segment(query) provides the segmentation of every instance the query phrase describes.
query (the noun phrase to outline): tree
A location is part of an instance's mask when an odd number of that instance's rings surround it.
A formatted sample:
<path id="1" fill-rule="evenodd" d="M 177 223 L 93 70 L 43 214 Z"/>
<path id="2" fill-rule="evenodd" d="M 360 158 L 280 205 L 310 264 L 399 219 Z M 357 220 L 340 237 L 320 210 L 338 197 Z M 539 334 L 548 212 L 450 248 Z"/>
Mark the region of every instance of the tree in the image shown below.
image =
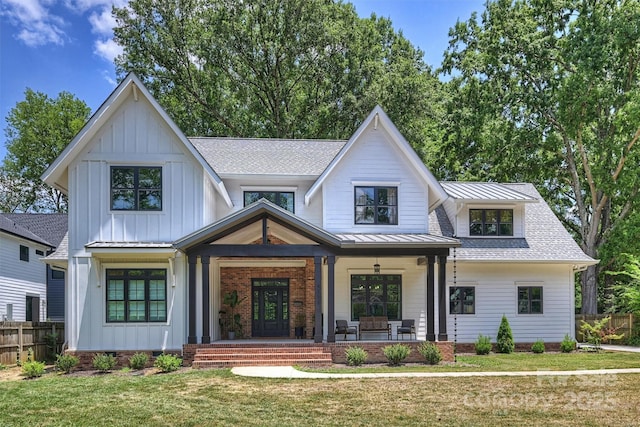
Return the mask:
<path id="1" fill-rule="evenodd" d="M 89 118 L 90 110 L 86 104 L 67 92 L 61 92 L 56 99 L 49 98 L 46 94 L 26 88 L 25 93 L 25 100 L 19 102 L 10 111 L 6 119 L 8 125 L 5 130 L 7 150 L 7 155 L 4 160 L 4 181 L 7 185 L 20 186 L 19 200 L 12 203 L 16 207 L 10 210 L 64 212 L 67 206 L 66 197 L 57 190 L 49 187 L 41 181 L 40 176 L 75 136 Z"/>
<path id="2" fill-rule="evenodd" d="M 507 317 L 503 314 L 499 328 L 497 334 L 497 340 L 496 345 L 498 352 L 510 354 L 514 351 L 515 345 L 513 335 Z"/>
<path id="3" fill-rule="evenodd" d="M 390 21 L 383 18 L 360 19 L 351 4 L 324 0 L 289 0 L 242 2 L 230 0 L 133 0 L 126 7 L 113 9 L 118 26 L 114 29 L 116 41 L 125 51 L 116 61 L 120 77 L 134 71 L 187 135 L 292 138 L 347 138 L 376 104 L 380 104 L 418 151 L 424 153 L 428 142 L 438 139 L 437 118 L 443 115 L 441 85 L 422 58 L 423 54 L 399 33 L 394 31 Z"/>
<path id="4" fill-rule="evenodd" d="M 450 34 L 450 43 L 443 65 L 443 71 L 454 76 L 450 84 L 455 93 L 449 108 L 448 130 L 439 158 L 452 178 L 459 176 L 498 180 L 524 180 L 537 184 L 555 212 L 573 234 L 586 254 L 597 259 L 601 249 L 636 209 L 640 184 L 638 140 L 640 136 L 640 39 L 640 3 L 636 0 L 611 0 L 593 1 L 571 0 L 545 1 L 523 0 L 488 1 L 480 21 L 475 14 L 468 22 L 458 22 Z M 597 313 L 597 282 L 599 267 L 594 265 L 581 273 L 582 313 Z"/>

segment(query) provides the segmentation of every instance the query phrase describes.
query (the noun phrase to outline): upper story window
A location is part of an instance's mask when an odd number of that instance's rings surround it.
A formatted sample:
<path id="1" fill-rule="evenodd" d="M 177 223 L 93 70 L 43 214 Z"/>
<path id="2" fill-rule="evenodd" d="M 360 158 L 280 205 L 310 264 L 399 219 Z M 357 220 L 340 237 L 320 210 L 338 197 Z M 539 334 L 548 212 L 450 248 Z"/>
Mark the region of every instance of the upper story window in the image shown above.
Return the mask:
<path id="1" fill-rule="evenodd" d="M 397 187 L 357 186 L 356 186 L 355 189 L 355 224 L 377 224 L 398 225 L 398 192 Z"/>
<path id="2" fill-rule="evenodd" d="M 470 226 L 469 231 L 470 236 L 513 236 L 513 209 L 469 209 Z"/>
<path id="3" fill-rule="evenodd" d="M 244 191 L 244 206 L 247 206 L 263 198 L 291 212 L 294 212 L 294 192 L 274 191 Z"/>
<path id="4" fill-rule="evenodd" d="M 19 252 L 19 256 L 21 261 L 24 261 L 29 262 L 29 248 L 28 246 L 20 245 Z"/>
<path id="5" fill-rule="evenodd" d="M 158 211 L 162 210 L 162 167 L 111 167 L 111 168 L 111 210 L 118 210 L 145 211 Z"/>

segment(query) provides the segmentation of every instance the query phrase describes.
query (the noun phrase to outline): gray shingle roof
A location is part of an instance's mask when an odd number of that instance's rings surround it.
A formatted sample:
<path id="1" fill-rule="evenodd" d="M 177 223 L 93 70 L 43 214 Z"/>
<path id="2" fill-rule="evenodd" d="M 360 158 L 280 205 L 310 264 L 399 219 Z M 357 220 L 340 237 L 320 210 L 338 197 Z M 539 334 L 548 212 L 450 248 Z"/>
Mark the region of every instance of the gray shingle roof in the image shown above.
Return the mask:
<path id="1" fill-rule="evenodd" d="M 38 243 L 46 246 L 53 247 L 53 244 L 39 236 L 27 228 L 23 226 L 7 216 L 7 214 L 0 214 L 0 231 Z"/>
<path id="2" fill-rule="evenodd" d="M 247 174 L 264 175 L 319 176 L 347 142 L 343 140 L 307 140 L 219 138 L 189 138 L 192 144 L 219 175 L 243 175 Z"/>
<path id="3" fill-rule="evenodd" d="M 68 218 L 67 214 L 57 213 L 44 214 L 32 213 L 4 213 L 3 216 L 14 222 L 37 236 L 54 247 L 58 246 L 67 232 L 68 226 Z"/>
<path id="4" fill-rule="evenodd" d="M 497 202 L 510 202 L 514 201 L 523 202 L 535 202 L 536 199 L 504 184 L 497 183 L 467 182 L 441 182 L 442 186 L 450 197 L 461 200 L 468 201 Z"/>
<path id="5" fill-rule="evenodd" d="M 496 261 L 561 262 L 591 263 L 595 261 L 583 252 L 534 187 L 530 184 L 501 184 L 506 188 L 538 200 L 538 203 L 526 203 L 525 208 L 525 239 L 491 238 L 459 238 L 463 247 L 455 250 L 457 259 L 463 261 Z M 445 236 L 452 236 L 453 229 L 442 207 L 438 207 L 430 216 L 430 231 L 434 233 L 440 233 Z"/>

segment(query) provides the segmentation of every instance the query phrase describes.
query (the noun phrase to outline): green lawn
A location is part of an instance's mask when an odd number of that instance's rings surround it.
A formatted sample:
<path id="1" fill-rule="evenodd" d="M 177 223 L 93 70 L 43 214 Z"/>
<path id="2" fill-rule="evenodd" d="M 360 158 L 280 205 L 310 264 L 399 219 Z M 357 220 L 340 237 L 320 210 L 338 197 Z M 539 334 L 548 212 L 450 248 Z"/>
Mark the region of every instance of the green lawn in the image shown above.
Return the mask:
<path id="1" fill-rule="evenodd" d="M 612 352 L 597 352 L 551 353 L 537 354 L 522 352 L 507 354 L 492 354 L 488 356 L 466 355 L 458 355 L 456 364 L 442 364 L 435 366 L 411 364 L 407 366 L 393 367 L 383 367 L 377 366 L 373 368 L 365 366 L 359 367 L 312 369 L 305 369 L 316 372 L 363 372 L 396 372 L 400 371 L 413 372 L 459 372 L 482 371 L 525 371 L 548 370 L 571 370 L 625 368 L 640 368 L 640 353 Z"/>
<path id="2" fill-rule="evenodd" d="M 0 381 L 0 426 L 234 426 L 315 426 L 319 425 L 360 426 L 472 425 L 476 426 L 515 425 L 588 426 L 618 426 L 635 425 L 640 417 L 640 374 L 586 376 L 582 377 L 543 377 L 340 379 L 268 379 L 236 377 L 227 370 L 187 370 L 175 373 L 138 376 L 117 374 L 78 376 L 47 375 L 37 380 Z M 625 367 L 632 365 L 632 358 L 623 358 L 617 354 L 574 354 L 575 363 L 562 359 L 561 368 L 574 364 L 578 368 Z M 479 361 L 472 357 L 464 362 L 481 365 L 486 369 L 516 365 L 522 354 L 508 356 L 498 355 L 485 356 Z M 538 356 L 538 364 L 557 366 L 554 354 Z M 606 357 L 615 360 L 612 365 L 605 364 Z M 532 366 L 532 362 L 521 362 L 526 366 Z"/>

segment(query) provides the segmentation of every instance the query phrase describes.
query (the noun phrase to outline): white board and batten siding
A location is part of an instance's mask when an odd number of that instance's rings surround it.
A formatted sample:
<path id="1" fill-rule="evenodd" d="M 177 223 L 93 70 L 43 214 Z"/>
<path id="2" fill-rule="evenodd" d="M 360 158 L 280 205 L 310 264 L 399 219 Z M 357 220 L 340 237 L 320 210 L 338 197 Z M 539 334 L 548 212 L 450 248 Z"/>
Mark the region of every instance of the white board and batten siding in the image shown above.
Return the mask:
<path id="1" fill-rule="evenodd" d="M 70 348 L 78 350 L 131 349 L 177 349 L 185 340 L 185 321 L 186 299 L 184 258 L 177 258 L 175 262 L 176 286 L 167 285 L 167 302 L 170 315 L 167 323 L 116 324 L 106 322 L 105 265 L 85 251 L 85 245 L 93 241 L 112 242 L 171 242 L 210 223 L 215 211 L 215 191 L 211 185 L 203 185 L 207 180 L 203 168 L 184 147 L 182 143 L 145 99 L 135 101 L 131 95 L 91 140 L 86 149 L 69 167 L 69 187 L 70 199 L 69 223 L 70 282 L 76 285 L 68 291 L 76 312 L 67 313 L 69 326 L 67 336 Z M 111 211 L 110 206 L 110 166 L 162 166 L 162 210 L 155 212 Z M 169 260 L 150 260 L 134 255 L 127 259 L 130 264 L 115 263 L 111 268 L 165 268 L 170 276 Z"/>
<path id="2" fill-rule="evenodd" d="M 573 309 L 574 305 L 574 290 L 573 272 L 570 265 L 546 264 L 482 264 L 458 263 L 456 286 L 475 286 L 475 314 L 457 314 L 457 342 L 471 343 L 476 341 L 479 334 L 488 335 L 495 342 L 502 315 L 506 315 L 509 322 L 516 342 L 532 343 L 539 339 L 548 342 L 561 342 L 565 334 L 573 335 L 574 321 Z M 517 290 L 519 286 L 541 286 L 543 290 L 543 314 L 518 314 L 518 299 Z M 447 327 L 450 340 L 454 340 L 454 315 L 447 313 Z M 450 289 L 454 284 L 452 280 L 453 275 L 451 263 L 448 263 L 447 302 Z"/>
<path id="3" fill-rule="evenodd" d="M 405 156 L 395 143 L 390 142 L 390 136 L 382 126 L 375 129 L 371 123 L 323 183 L 322 191 L 324 203 L 323 210 L 323 227 L 331 232 L 344 233 L 423 233 L 428 231 L 428 192 L 424 182 L 408 164 Z M 354 188 L 361 185 L 398 187 L 398 225 L 366 225 L 354 224 Z"/>
<path id="4" fill-rule="evenodd" d="M 46 320 L 46 265 L 39 260 L 42 256 L 35 253 L 36 249 L 45 252 L 49 249 L 44 246 L 28 240 L 4 233 L 0 233 L 0 321 L 5 320 L 22 321 L 26 321 L 26 296 L 38 297 L 40 302 L 38 317 L 33 319 L 42 321 Z M 20 260 L 20 245 L 29 247 L 29 262 Z"/>

